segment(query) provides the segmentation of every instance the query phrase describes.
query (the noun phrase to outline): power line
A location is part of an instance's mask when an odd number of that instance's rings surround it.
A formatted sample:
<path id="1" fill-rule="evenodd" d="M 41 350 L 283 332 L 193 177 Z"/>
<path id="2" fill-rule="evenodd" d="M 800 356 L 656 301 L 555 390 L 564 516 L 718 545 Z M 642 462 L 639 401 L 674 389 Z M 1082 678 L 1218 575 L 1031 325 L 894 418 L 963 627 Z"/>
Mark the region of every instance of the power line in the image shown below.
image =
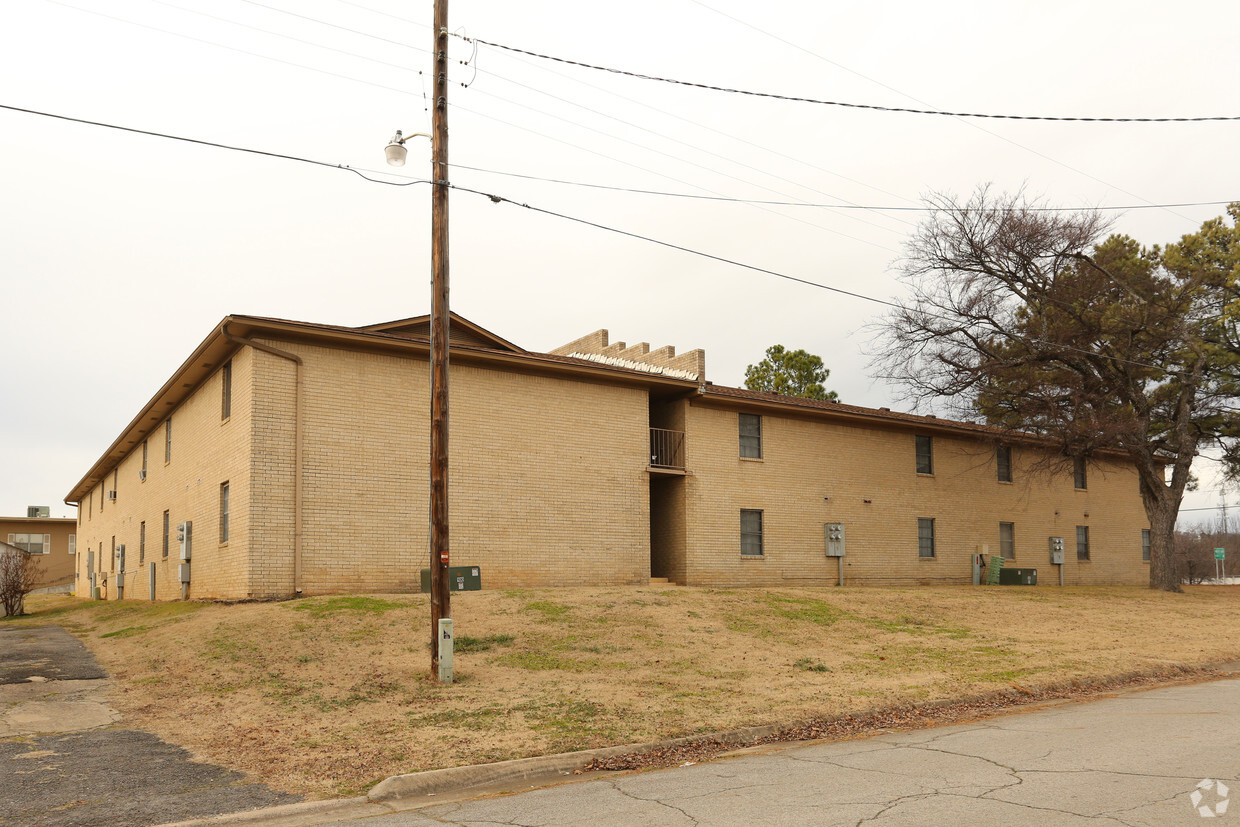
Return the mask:
<path id="1" fill-rule="evenodd" d="M 4 104 L 0 104 L 0 109 L 35 115 L 76 123 L 171 140 L 250 154 L 287 160 L 319 166 L 349 171 L 370 182 L 398 186 L 406 186 L 422 183 L 430 183 L 429 180 L 415 179 L 402 182 L 385 181 L 369 177 L 361 171 L 345 165 L 325 162 L 292 155 L 249 148 L 175 135 L 51 113 Z"/>
<path id="2" fill-rule="evenodd" d="M 1164 117 L 1157 118 L 1078 116 L 1055 116 L 964 112 L 887 106 L 836 101 L 725 87 L 646 74 L 558 57 L 463 35 L 454 35 L 467 42 L 472 42 L 541 59 L 639 79 L 733 94 L 802 103 L 897 113 L 969 118 L 1066 122 L 1149 123 L 1227 121 L 1240 121 L 1240 116 Z"/>
<path id="3" fill-rule="evenodd" d="M 770 38 L 789 46 L 830 65 L 834 66 L 891 91 L 924 106 L 931 106 L 926 101 L 866 75 L 851 68 L 752 24 L 714 8 L 701 0 L 689 0 L 697 5 Z M 1079 175 L 1117 190 L 1147 203 L 1153 203 L 1145 198 L 1038 150 L 1032 148 L 970 120 L 958 117 L 959 122 L 1011 145 L 1021 149 Z M 1171 214 L 1183 220 L 1188 221 L 1187 217 L 1168 208 Z"/>
<path id="4" fill-rule="evenodd" d="M 94 10 L 84 8 L 58 0 L 46 0 L 56 5 L 172 36 L 177 37 L 282 64 L 406 95 L 417 94 L 412 91 L 369 81 L 264 54 L 163 28 Z M 424 51 L 411 46 L 406 48 Z"/>
<path id="5" fill-rule="evenodd" d="M 578 181 L 516 173 L 457 164 L 450 164 L 455 168 L 471 171 L 550 183 L 620 192 L 676 198 L 732 203 L 819 208 L 845 210 L 929 212 L 938 208 L 920 206 L 861 205 L 850 203 L 818 203 L 799 201 L 780 201 L 652 190 Z M 1007 211 L 1041 212 L 1121 211 L 1176 207 L 1226 206 L 1240 199 L 1216 201 L 1185 202 L 1166 204 L 1109 205 L 1084 207 L 1011 207 Z"/>
<path id="6" fill-rule="evenodd" d="M 408 186 L 416 184 L 442 184 L 457 190 L 485 197 L 495 203 L 506 203 L 543 214 L 683 252 L 711 260 L 900 310 L 910 309 L 898 303 L 851 291 L 687 247 L 677 244 L 521 202 L 496 194 L 459 186 L 446 181 L 434 181 L 419 179 L 397 182 L 375 179 L 352 167 L 285 154 L 253 149 L 67 116 L 3 104 L 2 109 L 104 128 L 251 154 L 288 160 L 352 172 L 368 182 L 396 186 Z M 1165 367 L 1054 343 L 1060 349 L 1156 370 L 1165 370 Z M 922 315 L 956 324 L 956 320 L 926 311 L 919 311 Z M 1043 340 L 1015 337 L 1033 343 L 1045 343 Z"/>

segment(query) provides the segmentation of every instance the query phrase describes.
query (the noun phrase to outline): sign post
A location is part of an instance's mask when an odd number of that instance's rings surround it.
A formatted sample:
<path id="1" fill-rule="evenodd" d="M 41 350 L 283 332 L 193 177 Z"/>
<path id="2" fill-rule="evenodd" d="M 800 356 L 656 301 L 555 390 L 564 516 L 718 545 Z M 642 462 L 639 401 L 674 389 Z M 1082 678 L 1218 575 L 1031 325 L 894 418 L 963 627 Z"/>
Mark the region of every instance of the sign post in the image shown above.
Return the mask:
<path id="1" fill-rule="evenodd" d="M 1216 581 L 1222 584 L 1225 579 L 1225 548 L 1214 548 L 1214 557 L 1216 565 Z"/>

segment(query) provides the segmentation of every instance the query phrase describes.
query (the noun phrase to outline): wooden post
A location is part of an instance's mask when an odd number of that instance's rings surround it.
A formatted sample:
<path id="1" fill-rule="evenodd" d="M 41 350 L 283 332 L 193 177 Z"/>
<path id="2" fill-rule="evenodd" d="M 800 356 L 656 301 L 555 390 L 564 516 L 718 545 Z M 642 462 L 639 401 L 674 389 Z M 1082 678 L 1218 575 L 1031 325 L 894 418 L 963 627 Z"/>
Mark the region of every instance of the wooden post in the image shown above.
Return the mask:
<path id="1" fill-rule="evenodd" d="M 449 332 L 448 133 L 447 122 L 448 58 L 448 0 L 434 0 L 434 68 L 432 126 L 432 266 L 430 481 L 431 665 L 432 676 L 438 676 L 439 620 L 451 617 L 448 574 L 449 556 L 448 457 L 449 413 Z"/>

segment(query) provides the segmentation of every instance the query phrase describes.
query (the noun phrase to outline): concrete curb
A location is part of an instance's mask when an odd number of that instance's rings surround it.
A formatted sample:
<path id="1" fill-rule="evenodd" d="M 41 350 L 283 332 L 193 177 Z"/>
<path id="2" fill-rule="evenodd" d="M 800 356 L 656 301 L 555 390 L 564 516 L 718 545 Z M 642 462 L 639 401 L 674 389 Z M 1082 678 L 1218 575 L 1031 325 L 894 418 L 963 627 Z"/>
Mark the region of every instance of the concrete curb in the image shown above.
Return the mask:
<path id="1" fill-rule="evenodd" d="M 556 776 L 570 775 L 598 759 L 713 741 L 747 747 L 760 740 L 813 723 L 850 718 L 848 713 L 804 722 L 756 726 L 723 732 L 705 733 L 654 742 L 623 745 L 479 765 L 445 768 L 389 777 L 372 788 L 365 797 L 300 803 L 176 823 L 164 827 L 206 827 L 236 824 L 293 825 L 316 824 L 339 818 L 372 816 L 437 802 L 416 799 L 535 780 L 546 783 Z M 935 708 L 961 704 L 974 704 L 998 699 L 1023 700 L 1034 706 L 1052 701 L 1054 693 L 1070 689 L 1092 689 L 1100 693 L 1151 688 L 1198 678 L 1226 678 L 1240 671 L 1240 660 L 1197 665 L 1169 664 L 1164 669 L 1180 674 L 1135 670 L 1102 677 L 1061 681 L 1038 689 L 1052 698 L 1028 697 L 1031 693 L 1014 688 L 950 699 L 940 699 L 915 705 L 922 708 Z M 1134 683 L 1153 677 L 1164 679 L 1151 685 Z M 1012 710 L 1027 704 L 1017 703 L 1007 708 Z M 761 746 L 778 747 L 769 741 Z"/>
<path id="2" fill-rule="evenodd" d="M 663 741 L 623 745 L 479 765 L 446 768 L 390 777 L 372 788 L 367 797 L 371 802 L 390 802 L 421 796 L 482 786 L 498 785 L 555 775 L 570 774 L 585 767 L 596 759 L 714 740 L 726 743 L 743 743 L 775 734 L 787 728 L 784 724 L 746 728 L 722 733 L 712 733 L 688 736 Z"/>

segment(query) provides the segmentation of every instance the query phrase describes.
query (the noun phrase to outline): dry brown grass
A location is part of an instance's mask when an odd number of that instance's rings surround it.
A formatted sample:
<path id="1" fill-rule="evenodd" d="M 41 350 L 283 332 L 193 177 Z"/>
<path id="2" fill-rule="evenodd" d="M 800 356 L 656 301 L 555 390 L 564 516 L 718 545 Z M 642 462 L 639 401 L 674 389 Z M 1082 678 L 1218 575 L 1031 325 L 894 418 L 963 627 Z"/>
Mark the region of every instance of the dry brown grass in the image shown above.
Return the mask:
<path id="1" fill-rule="evenodd" d="M 1238 658 L 1240 646 L 1227 631 L 1240 624 L 1240 588 L 1198 587 L 1178 596 L 1141 589 L 980 588 L 719 590 L 648 587 L 489 591 L 456 595 L 452 601 L 457 638 L 456 683 L 444 687 L 428 679 L 429 608 L 424 595 L 334 596 L 260 605 L 91 603 L 44 597 L 29 600 L 33 617 L 8 623 L 58 622 L 82 638 L 116 679 L 114 703 L 130 725 L 148 729 L 202 757 L 245 772 L 278 788 L 317 797 L 357 793 L 392 774 L 831 715 L 980 693 L 1014 685 L 1031 689 L 1068 680 Z"/>

